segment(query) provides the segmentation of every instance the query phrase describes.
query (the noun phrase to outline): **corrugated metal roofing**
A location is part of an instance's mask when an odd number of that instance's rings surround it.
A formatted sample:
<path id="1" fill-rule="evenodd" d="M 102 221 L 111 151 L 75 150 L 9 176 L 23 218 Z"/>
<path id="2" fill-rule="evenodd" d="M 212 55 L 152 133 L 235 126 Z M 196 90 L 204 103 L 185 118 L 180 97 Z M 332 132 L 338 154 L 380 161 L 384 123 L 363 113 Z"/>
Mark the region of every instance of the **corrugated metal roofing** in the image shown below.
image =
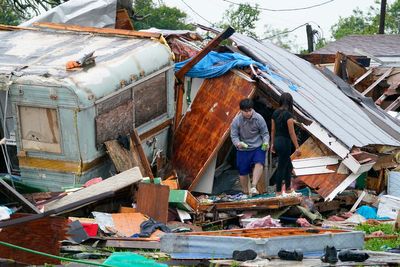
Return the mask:
<path id="1" fill-rule="evenodd" d="M 342 52 L 348 55 L 359 55 L 355 51 L 356 48 L 369 53 L 375 56 L 400 56 L 400 35 L 352 35 L 346 36 L 338 40 L 329 43 L 324 47 L 313 52 L 317 54 L 334 54 L 338 51 Z"/>
<path id="2" fill-rule="evenodd" d="M 350 148 L 354 146 L 361 147 L 372 144 L 382 144 L 387 145 L 400 146 L 400 141 L 389 134 L 375 123 L 364 110 L 366 106 L 359 105 L 347 96 L 332 82 L 310 63 L 283 49 L 276 46 L 269 42 L 261 43 L 252 38 L 236 33 L 230 38 L 240 46 L 244 46 L 262 61 L 267 64 L 276 72 L 299 86 L 298 91 L 293 91 L 284 83 L 270 76 L 269 79 L 281 92 L 288 92 L 292 94 L 296 106 L 300 108 L 310 115 L 314 120 L 318 122 L 334 136 Z M 400 126 L 386 116 L 382 113 L 377 117 L 382 124 L 388 125 L 395 131 L 400 133 Z"/>
<path id="3" fill-rule="evenodd" d="M 116 36 L 104 36 L 88 33 L 81 33 L 54 31 L 19 30 L 15 31 L 0 32 L 0 77 L 26 65 L 26 68 L 20 69 L 13 79 L 15 83 L 24 83 L 28 82 L 33 84 L 44 83 L 71 87 L 82 100 L 88 102 L 88 95 L 92 102 L 120 88 L 121 80 L 128 84 L 134 80 L 139 79 L 173 63 L 169 47 L 156 40 L 145 38 L 124 37 Z M 96 64 L 86 69 L 77 71 L 66 71 L 66 63 L 72 60 L 76 61 L 94 50 Z"/>

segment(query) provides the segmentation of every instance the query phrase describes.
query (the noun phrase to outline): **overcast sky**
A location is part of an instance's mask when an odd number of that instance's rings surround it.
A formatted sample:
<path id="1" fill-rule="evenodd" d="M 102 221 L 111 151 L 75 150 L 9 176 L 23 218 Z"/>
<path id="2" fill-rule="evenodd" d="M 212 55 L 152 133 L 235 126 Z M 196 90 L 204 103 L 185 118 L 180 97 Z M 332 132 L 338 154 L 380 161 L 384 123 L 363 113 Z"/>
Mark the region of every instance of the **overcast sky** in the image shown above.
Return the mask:
<path id="1" fill-rule="evenodd" d="M 261 14 L 261 18 L 257 25 L 257 34 L 262 35 L 264 31 L 264 25 L 269 25 L 275 28 L 282 29 L 293 29 L 307 22 L 311 24 L 313 28 L 321 31 L 325 38 L 330 39 L 331 35 L 330 29 L 332 25 L 336 23 L 340 16 L 345 17 L 352 14 L 352 10 L 358 7 L 365 12 L 369 6 L 374 5 L 375 0 L 330 0 L 301 0 L 282 0 L 278 1 L 264 0 L 229 0 L 230 2 L 243 3 L 258 4 L 260 8 L 275 9 L 284 9 L 301 8 L 328 2 L 321 6 L 303 10 L 279 12 L 262 10 Z M 223 0 L 164 0 L 164 3 L 169 6 L 174 6 L 179 8 L 187 13 L 191 22 L 196 22 L 209 26 L 208 21 L 213 23 L 221 21 L 225 11 L 232 4 Z M 296 40 L 296 44 L 302 48 L 306 48 L 307 44 L 305 25 L 292 32 L 290 37 Z M 395 0 L 387 0 L 388 4 L 393 3 Z"/>

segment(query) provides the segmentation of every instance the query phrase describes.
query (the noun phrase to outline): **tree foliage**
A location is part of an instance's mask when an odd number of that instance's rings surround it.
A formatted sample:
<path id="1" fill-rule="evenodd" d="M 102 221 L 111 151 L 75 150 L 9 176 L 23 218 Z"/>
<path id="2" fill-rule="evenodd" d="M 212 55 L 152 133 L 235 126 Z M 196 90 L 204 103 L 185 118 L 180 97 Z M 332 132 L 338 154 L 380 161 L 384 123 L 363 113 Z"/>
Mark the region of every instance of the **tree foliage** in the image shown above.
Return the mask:
<path id="1" fill-rule="evenodd" d="M 20 23 L 20 19 L 18 15 L 15 12 L 8 4 L 5 0 L 0 0 L 0 24 L 11 25 L 17 25 Z"/>
<path id="2" fill-rule="evenodd" d="M 67 0 L 3 0 L 5 1 L 2 1 L 6 3 L 8 8 L 13 10 L 14 14 L 16 14 L 19 18 L 24 19 L 28 19 L 33 16 L 36 16 L 43 12 L 64 2 L 69 1 Z M 3 12 L 1 11 L 0 11 L 1 14 Z"/>
<path id="3" fill-rule="evenodd" d="M 370 6 L 366 12 L 363 11 L 358 8 L 354 9 L 352 15 L 348 17 L 340 17 L 338 22 L 331 27 L 332 35 L 333 39 L 339 39 L 345 36 L 353 34 L 374 34 L 378 33 L 380 14 L 380 1 L 376 1 L 375 6 Z M 390 34 L 396 34 L 400 33 L 399 31 L 400 17 L 400 0 L 396 0 L 395 2 L 387 6 L 387 12 L 385 18 L 385 33 Z"/>
<path id="4" fill-rule="evenodd" d="M 257 21 L 259 20 L 260 15 L 260 11 L 257 4 L 254 8 L 249 4 L 240 4 L 236 6 L 232 5 L 225 12 L 223 19 L 223 21 L 219 23 L 220 28 L 225 28 L 229 25 L 233 27 L 236 32 L 248 35 L 249 36 L 257 38 L 257 35 L 255 31 Z"/>
<path id="5" fill-rule="evenodd" d="M 134 27 L 136 30 L 145 29 L 153 27 L 161 29 L 169 29 L 173 30 L 180 29 L 193 29 L 194 27 L 186 22 L 187 18 L 187 14 L 181 10 L 177 8 L 173 7 L 169 7 L 162 3 L 157 6 L 154 1 L 144 0 L 135 0 L 134 5 L 134 12 L 136 17 L 141 18 L 141 20 L 134 21 Z"/>

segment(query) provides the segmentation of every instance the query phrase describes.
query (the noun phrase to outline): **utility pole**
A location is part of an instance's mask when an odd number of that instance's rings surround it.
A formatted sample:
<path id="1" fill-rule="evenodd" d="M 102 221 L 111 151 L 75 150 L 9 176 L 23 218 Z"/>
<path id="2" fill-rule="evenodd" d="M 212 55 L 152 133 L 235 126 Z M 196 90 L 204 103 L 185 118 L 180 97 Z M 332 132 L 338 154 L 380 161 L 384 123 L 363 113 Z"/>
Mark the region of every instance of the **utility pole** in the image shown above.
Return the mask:
<path id="1" fill-rule="evenodd" d="M 314 39 L 313 37 L 314 35 L 311 25 L 307 24 L 306 27 L 307 38 L 308 48 L 308 52 L 310 53 L 314 51 Z"/>
<path id="2" fill-rule="evenodd" d="M 386 7 L 386 0 L 381 0 L 381 5 L 380 16 L 379 29 L 378 34 L 384 34 L 385 23 Z"/>

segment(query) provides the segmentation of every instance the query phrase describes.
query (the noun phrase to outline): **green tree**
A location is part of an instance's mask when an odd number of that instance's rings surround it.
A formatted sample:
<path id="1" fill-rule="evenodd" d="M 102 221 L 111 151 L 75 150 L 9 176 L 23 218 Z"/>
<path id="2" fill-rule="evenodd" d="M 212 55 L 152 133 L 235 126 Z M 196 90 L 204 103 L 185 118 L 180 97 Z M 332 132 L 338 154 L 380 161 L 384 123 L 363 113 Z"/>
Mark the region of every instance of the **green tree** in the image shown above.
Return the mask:
<path id="1" fill-rule="evenodd" d="M 3 0 L 3 2 L 8 5 L 6 6 L 10 9 L 12 9 L 15 14 L 22 19 L 28 19 L 33 16 L 36 16 L 43 12 L 64 2 L 69 1 L 67 0 Z"/>
<path id="2" fill-rule="evenodd" d="M 134 12 L 136 17 L 141 18 L 141 20 L 134 21 L 134 27 L 136 30 L 145 29 L 153 27 L 161 29 L 169 29 L 173 30 L 180 29 L 194 29 L 194 27 L 186 22 L 187 18 L 187 14 L 178 8 L 166 6 L 163 2 L 157 6 L 153 1 L 145 0 L 135 0 L 134 5 Z"/>
<path id="3" fill-rule="evenodd" d="M 338 22 L 331 27 L 332 37 L 335 39 L 339 39 L 345 36 L 353 34 L 374 34 L 378 33 L 380 14 L 380 1 L 376 1 L 375 6 L 370 6 L 366 12 L 363 11 L 358 8 L 354 9 L 352 15 L 344 18 L 340 17 Z M 385 34 L 399 34 L 400 14 L 400 0 L 396 0 L 395 2 L 387 6 L 387 13 L 385 19 Z"/>
<path id="4" fill-rule="evenodd" d="M 17 25 L 20 23 L 20 19 L 19 17 L 14 11 L 7 3 L 5 0 L 0 0 L 0 24 L 11 25 Z"/>
<path id="5" fill-rule="evenodd" d="M 254 8 L 250 4 L 246 3 L 247 4 L 239 4 L 236 9 L 232 4 L 227 11 L 226 9 L 224 16 L 223 21 L 219 23 L 220 28 L 225 28 L 229 25 L 233 27 L 236 32 L 240 33 L 245 34 L 252 37 L 257 38 L 257 34 L 255 33 L 256 23 L 259 21 L 260 11 L 257 4 Z"/>

